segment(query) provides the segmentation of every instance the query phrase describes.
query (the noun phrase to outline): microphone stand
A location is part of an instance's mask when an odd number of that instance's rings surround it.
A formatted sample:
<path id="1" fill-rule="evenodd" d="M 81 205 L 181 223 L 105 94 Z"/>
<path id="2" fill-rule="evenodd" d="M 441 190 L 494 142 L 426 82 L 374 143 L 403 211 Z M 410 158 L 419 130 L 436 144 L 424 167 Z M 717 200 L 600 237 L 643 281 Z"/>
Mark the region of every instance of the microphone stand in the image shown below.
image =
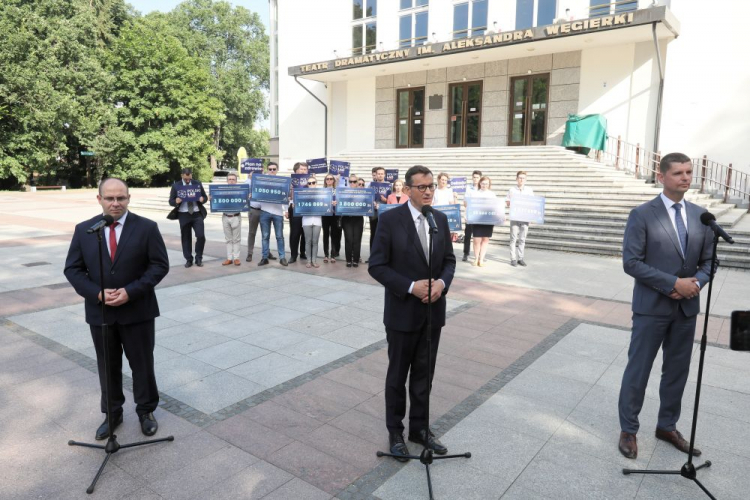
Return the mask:
<path id="1" fill-rule="evenodd" d="M 657 470 L 623 469 L 623 475 L 636 474 L 673 475 L 680 475 L 685 478 L 694 481 L 707 496 L 713 500 L 717 500 L 697 478 L 697 471 L 704 468 L 710 467 L 712 464 L 709 459 L 702 464 L 697 466 L 693 465 L 693 453 L 695 441 L 701 388 L 706 346 L 707 344 L 707 329 L 709 317 L 713 280 L 718 263 L 716 253 L 719 240 L 719 235 L 714 233 L 711 263 L 711 269 L 708 290 L 706 310 L 704 319 L 704 323 L 700 346 L 700 354 L 694 407 L 690 442 L 687 461 L 680 470 Z"/>
<path id="2" fill-rule="evenodd" d="M 432 338 L 432 300 L 428 300 L 427 307 L 427 321 L 422 333 L 426 336 L 426 341 L 429 391 L 428 392 L 426 410 L 425 437 L 426 444 L 428 443 L 430 435 L 429 423 L 431 390 L 432 386 L 432 354 L 431 350 Z M 459 454 L 435 456 L 432 450 L 425 445 L 420 455 L 400 455 L 399 458 L 418 459 L 425 467 L 429 496 L 429 500 L 434 500 L 430 469 L 430 465 L 436 460 L 459 458 L 471 458 L 471 452 Z M 428 266 L 429 270 L 428 275 L 428 298 L 431 298 L 432 292 L 432 276 L 433 270 L 432 266 L 433 234 L 437 232 L 437 227 L 433 228 L 428 225 Z M 395 455 L 379 451 L 375 455 L 379 457 L 387 456 L 394 457 Z"/>
<path id="3" fill-rule="evenodd" d="M 103 348 L 105 375 L 106 398 L 107 412 L 107 421 L 109 429 L 109 436 L 106 445 L 102 445 L 90 443 L 79 442 L 71 440 L 67 442 L 71 446 L 78 446 L 105 450 L 106 455 L 91 484 L 86 490 L 87 494 L 92 494 L 100 477 L 112 454 L 116 453 L 119 449 L 129 448 L 167 441 L 174 441 L 174 437 L 170 435 L 168 437 L 121 445 L 117 441 L 116 436 L 113 432 L 111 405 L 109 353 L 109 333 L 108 326 L 105 320 L 105 297 L 104 286 L 103 253 L 102 249 L 103 243 L 102 233 L 103 227 L 96 229 L 98 244 L 99 267 L 100 281 L 101 305 L 102 322 L 101 329 L 103 337 Z"/>

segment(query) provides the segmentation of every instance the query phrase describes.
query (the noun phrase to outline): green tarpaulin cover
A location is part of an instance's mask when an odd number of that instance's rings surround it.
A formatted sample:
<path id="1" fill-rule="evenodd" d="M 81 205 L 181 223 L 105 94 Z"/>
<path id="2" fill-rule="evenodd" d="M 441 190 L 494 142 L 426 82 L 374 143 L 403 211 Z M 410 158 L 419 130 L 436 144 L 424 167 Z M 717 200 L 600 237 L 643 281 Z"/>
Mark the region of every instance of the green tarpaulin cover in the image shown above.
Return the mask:
<path id="1" fill-rule="evenodd" d="M 571 115 L 567 119 L 565 132 L 562 143 L 562 147 L 575 147 L 588 148 L 598 150 L 604 150 L 606 146 L 607 132 L 607 125 L 606 118 L 602 115 L 598 114 L 586 115 Z"/>

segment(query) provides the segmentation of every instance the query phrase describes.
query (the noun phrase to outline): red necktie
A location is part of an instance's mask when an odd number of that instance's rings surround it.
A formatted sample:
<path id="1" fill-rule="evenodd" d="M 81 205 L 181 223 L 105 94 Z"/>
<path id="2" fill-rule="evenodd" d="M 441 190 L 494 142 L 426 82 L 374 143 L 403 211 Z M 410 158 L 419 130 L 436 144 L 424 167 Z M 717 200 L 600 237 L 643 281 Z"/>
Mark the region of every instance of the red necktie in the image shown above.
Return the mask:
<path id="1" fill-rule="evenodd" d="M 114 222 L 110 228 L 109 234 L 109 238 L 110 256 L 113 263 L 114 261 L 117 248 L 117 241 L 115 228 L 119 225 L 119 222 Z"/>

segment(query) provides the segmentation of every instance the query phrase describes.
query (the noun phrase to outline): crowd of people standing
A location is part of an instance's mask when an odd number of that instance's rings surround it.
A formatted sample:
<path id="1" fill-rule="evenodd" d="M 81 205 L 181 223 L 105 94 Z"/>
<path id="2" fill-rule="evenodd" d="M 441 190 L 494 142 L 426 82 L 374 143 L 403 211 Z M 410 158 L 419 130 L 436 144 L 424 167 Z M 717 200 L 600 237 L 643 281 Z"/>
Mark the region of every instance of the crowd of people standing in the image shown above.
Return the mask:
<path id="1" fill-rule="evenodd" d="M 325 215 L 294 217 L 293 188 L 288 205 L 248 200 L 248 230 L 246 262 L 252 262 L 258 226 L 261 228 L 261 258 L 257 265 L 264 266 L 277 259 L 270 250 L 270 238 L 272 226 L 276 240 L 279 264 L 285 266 L 296 263 L 298 259 L 304 261 L 307 268 L 321 268 L 318 257 L 320 235 L 323 235 L 323 264 L 334 264 L 340 257 L 343 236 L 345 267 L 356 268 L 363 263 L 361 249 L 365 223 L 365 216 L 339 215 Z M 200 182 L 193 180 L 189 168 L 182 171 L 182 184 L 186 186 L 194 184 L 202 195 L 197 202 L 186 202 L 177 197 L 174 186 L 170 198 L 170 204 L 175 207 L 171 217 L 180 221 L 183 252 L 186 262 L 185 267 L 202 266 L 205 238 L 203 226 L 206 210 L 202 205 L 209 200 Z M 494 224 L 471 224 L 467 221 L 464 226 L 463 245 L 463 261 L 484 268 L 490 239 L 494 231 Z M 317 174 L 310 174 L 306 181 L 306 189 L 328 188 L 336 192 L 337 187 L 370 187 L 370 182 L 385 183 L 386 171 L 384 167 L 376 167 L 371 170 L 372 181 L 353 174 L 343 178 L 327 172 L 319 185 Z M 227 248 L 227 258 L 221 264 L 226 266 L 241 264 L 240 248 L 242 213 L 222 213 L 222 222 Z M 404 181 L 396 178 L 387 193 L 380 193 L 374 202 L 374 215 L 368 217 L 370 234 L 369 243 L 370 251 L 377 231 L 380 204 L 393 205 L 407 203 L 409 196 Z M 525 267 L 524 252 L 529 223 L 510 220 L 510 265 Z M 497 199 L 497 194 L 492 189 L 492 180 L 475 169 L 465 191 L 463 205 L 467 208 L 469 198 Z M 433 187 L 433 206 L 459 205 L 459 195 L 450 187 L 450 174 L 442 172 L 437 175 L 437 182 Z M 505 198 L 505 207 L 510 207 L 513 198 L 520 195 L 533 196 L 533 190 L 526 186 L 527 172 L 519 171 L 516 175 L 517 185 L 510 189 Z M 289 221 L 289 257 L 287 261 L 283 231 L 284 219 Z M 295 174 L 309 174 L 308 163 L 298 162 L 292 167 Z M 263 172 L 269 175 L 278 175 L 279 165 L 271 161 Z M 238 175 L 231 172 L 227 175 L 227 184 L 238 184 Z M 192 233 L 196 233 L 195 258 L 192 252 Z M 453 242 L 462 240 L 457 233 L 451 233 Z M 252 176 L 248 176 L 246 183 L 252 185 Z M 473 259 L 469 259 L 473 247 Z"/>

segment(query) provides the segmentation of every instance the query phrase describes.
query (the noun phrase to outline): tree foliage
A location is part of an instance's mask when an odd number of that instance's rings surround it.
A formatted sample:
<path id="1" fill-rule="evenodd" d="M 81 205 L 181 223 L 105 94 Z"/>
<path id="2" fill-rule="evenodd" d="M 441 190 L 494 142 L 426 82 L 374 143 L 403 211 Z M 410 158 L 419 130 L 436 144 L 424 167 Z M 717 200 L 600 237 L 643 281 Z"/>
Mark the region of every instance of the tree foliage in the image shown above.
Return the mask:
<path id="1" fill-rule="evenodd" d="M 225 150 L 230 162 L 241 145 L 258 156 L 267 152 L 267 135 L 253 129 L 253 124 L 266 113 L 262 90 L 268 87 L 268 40 L 257 14 L 212 0 L 189 0 L 168 14 L 139 15 L 122 0 L 1 0 L 0 5 L 0 181 L 26 183 L 33 171 L 46 176 L 49 183 L 68 178 L 72 184 L 95 183 L 100 174 L 117 175 L 144 186 L 174 178 L 182 166 L 194 167 L 197 179 L 210 177 L 209 158 L 221 158 Z M 96 151 L 94 173 L 79 153 L 87 149 Z"/>
<path id="2" fill-rule="evenodd" d="M 221 101 L 223 118 L 214 131 L 214 143 L 225 166 L 233 163 L 235 151 L 244 146 L 252 156 L 267 154 L 267 144 L 260 149 L 247 148 L 257 134 L 253 129 L 253 124 L 258 120 L 267 116 L 263 91 L 269 87 L 269 41 L 258 15 L 242 7 L 232 7 L 227 1 L 199 0 L 188 0 L 177 6 L 171 14 L 183 43 L 191 53 L 203 58 L 211 71 L 211 94 Z"/>

